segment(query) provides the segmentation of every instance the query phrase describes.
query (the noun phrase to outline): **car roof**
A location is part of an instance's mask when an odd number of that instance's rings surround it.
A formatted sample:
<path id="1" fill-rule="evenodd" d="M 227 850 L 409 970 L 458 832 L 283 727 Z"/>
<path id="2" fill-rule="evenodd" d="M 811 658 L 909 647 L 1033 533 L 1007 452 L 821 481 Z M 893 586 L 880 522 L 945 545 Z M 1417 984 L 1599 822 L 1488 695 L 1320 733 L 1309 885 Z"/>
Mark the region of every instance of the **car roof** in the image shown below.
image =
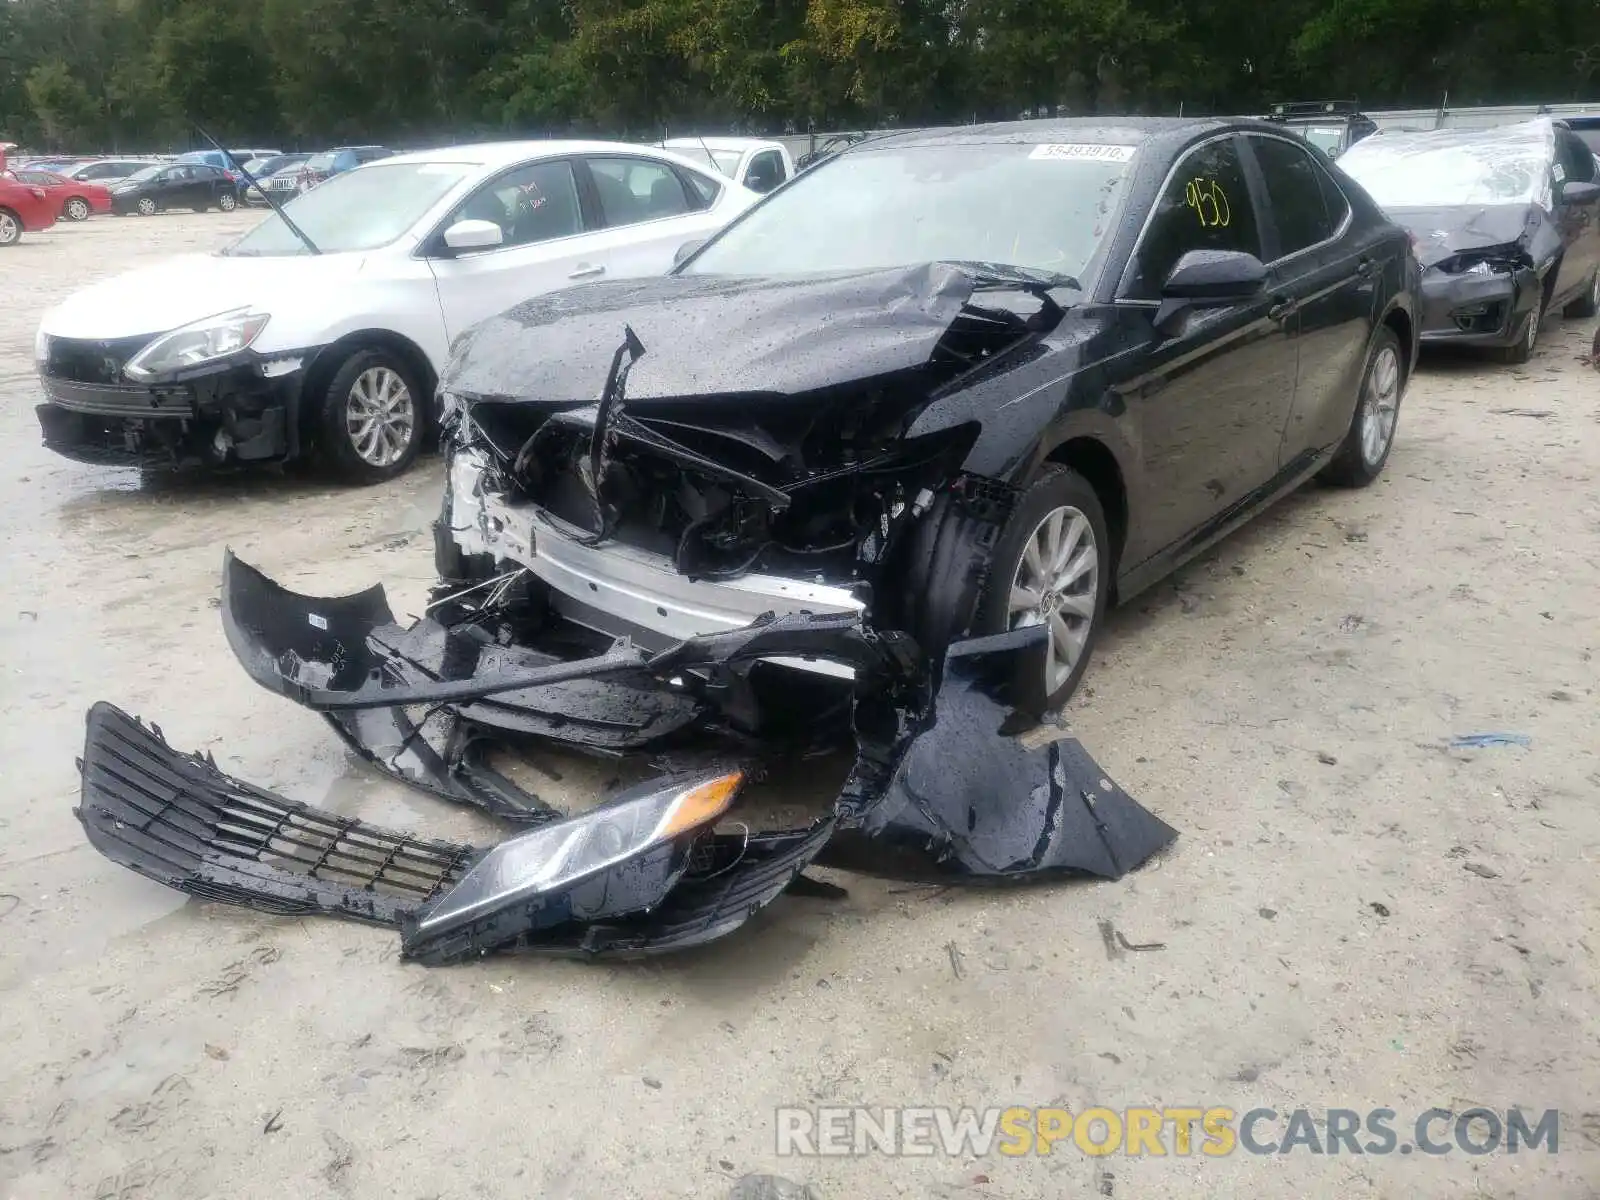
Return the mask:
<path id="1" fill-rule="evenodd" d="M 401 153 L 382 160 L 385 165 L 412 163 L 454 163 L 492 168 L 511 165 L 525 159 L 544 156 L 579 154 L 662 154 L 662 150 L 630 143 L 570 140 L 531 140 L 525 141 L 480 143 Z M 681 158 L 667 151 L 666 156 L 682 162 Z"/>
<path id="2" fill-rule="evenodd" d="M 1377 146 L 1400 152 L 1433 149 L 1451 148 L 1463 145 L 1488 144 L 1504 145 L 1521 141 L 1549 144 L 1554 125 L 1561 124 L 1548 117 L 1538 117 L 1527 121 L 1475 128 L 1454 126 L 1430 130 L 1380 130 L 1365 140 Z"/>
<path id="3" fill-rule="evenodd" d="M 842 151 L 847 154 L 887 146 L 910 146 L 967 145 L 988 143 L 1130 145 L 1139 146 L 1155 142 L 1181 144 L 1208 133 L 1232 130 L 1282 133 L 1281 124 L 1247 118 L 1097 117 L 1053 118 L 937 128 L 873 136 Z"/>

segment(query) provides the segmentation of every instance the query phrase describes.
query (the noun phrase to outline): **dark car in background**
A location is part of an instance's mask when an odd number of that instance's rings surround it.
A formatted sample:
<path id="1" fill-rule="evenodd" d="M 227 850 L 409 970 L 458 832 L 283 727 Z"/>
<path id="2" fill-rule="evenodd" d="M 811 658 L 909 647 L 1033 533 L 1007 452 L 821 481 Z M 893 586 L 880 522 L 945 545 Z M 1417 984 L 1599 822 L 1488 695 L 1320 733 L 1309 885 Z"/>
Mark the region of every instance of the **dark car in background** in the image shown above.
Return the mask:
<path id="1" fill-rule="evenodd" d="M 367 163 L 391 156 L 395 151 L 379 146 L 351 146 L 336 148 L 311 156 L 300 169 L 296 178 L 295 186 L 298 191 L 308 190 L 335 175 Z"/>
<path id="2" fill-rule="evenodd" d="M 1534 352 L 1543 318 L 1559 308 L 1570 317 L 1591 317 L 1600 311 L 1600 181 L 1594 154 L 1572 129 L 1547 117 L 1485 129 L 1449 129 L 1410 133 L 1383 132 L 1362 142 L 1341 159 L 1341 166 L 1400 224 L 1411 232 L 1422 269 L 1422 340 L 1497 348 L 1506 362 L 1525 363 Z"/>
<path id="3" fill-rule="evenodd" d="M 272 190 L 278 199 L 286 199 L 294 193 L 299 170 L 312 156 L 308 153 L 292 153 L 270 156 L 251 168 L 250 173 L 256 182 L 256 186 L 246 185 L 242 194 L 246 204 L 267 205 L 268 201 L 262 193 L 263 189 Z"/>
<path id="4" fill-rule="evenodd" d="M 1265 119 L 1277 123 L 1333 158 L 1337 158 L 1362 139 L 1377 131 L 1377 124 L 1362 112 L 1356 101 L 1311 101 L 1278 103 Z"/>
<path id="5" fill-rule="evenodd" d="M 238 207 L 238 184 L 232 176 L 218 167 L 196 162 L 152 165 L 111 188 L 113 211 L 120 216 L 135 213 L 146 216 L 172 209 L 190 209 L 201 212 L 214 208 L 231 212 Z"/>
<path id="6" fill-rule="evenodd" d="M 1600 157 L 1600 114 L 1587 114 L 1584 115 L 1564 117 L 1561 123 L 1572 129 L 1594 154 Z"/>

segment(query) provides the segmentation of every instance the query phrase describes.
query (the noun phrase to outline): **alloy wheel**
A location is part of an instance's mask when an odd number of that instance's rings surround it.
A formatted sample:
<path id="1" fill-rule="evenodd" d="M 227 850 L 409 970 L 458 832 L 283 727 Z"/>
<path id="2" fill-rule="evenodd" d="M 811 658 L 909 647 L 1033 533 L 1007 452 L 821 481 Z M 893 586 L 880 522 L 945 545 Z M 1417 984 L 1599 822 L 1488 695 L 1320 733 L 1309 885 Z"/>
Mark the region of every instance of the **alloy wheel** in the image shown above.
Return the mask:
<path id="1" fill-rule="evenodd" d="M 150 216 L 155 214 L 158 209 L 155 202 L 152 198 L 146 197 L 140 199 L 137 204 L 137 208 L 140 214 L 146 216 Z"/>
<path id="2" fill-rule="evenodd" d="M 364 463 L 381 468 L 392 466 L 405 455 L 415 435 L 416 427 L 416 405 L 408 386 L 398 373 L 387 367 L 372 367 L 358 376 L 352 384 L 346 403 L 346 430 L 357 455 Z"/>
<path id="3" fill-rule="evenodd" d="M 1045 694 L 1052 695 L 1065 685 L 1084 654 L 1096 610 L 1099 569 L 1098 551 L 1093 528 L 1087 516 L 1074 506 L 1060 506 L 1045 515 L 1024 543 L 1022 555 L 1013 579 L 1009 602 L 1009 628 L 1016 629 L 1045 624 L 1049 630 L 1049 650 L 1045 665 Z"/>
<path id="4" fill-rule="evenodd" d="M 1536 301 L 1535 306 L 1530 316 L 1524 336 L 1525 348 L 1530 356 L 1538 342 L 1539 328 L 1543 314 L 1543 299 L 1542 294 Z"/>
<path id="5" fill-rule="evenodd" d="M 219 198 L 218 204 L 221 210 L 225 212 L 233 212 L 237 205 L 237 201 L 235 196 L 229 193 L 224 193 Z"/>
<path id="6" fill-rule="evenodd" d="M 19 221 L 9 213 L 0 211 L 0 246 L 9 246 L 20 240 L 22 230 Z"/>
<path id="7" fill-rule="evenodd" d="M 1394 433 L 1399 399 L 1400 370 L 1397 352 L 1387 344 L 1380 350 L 1369 371 L 1363 392 L 1361 439 L 1363 460 L 1370 467 L 1374 467 L 1382 461 Z"/>
<path id="8" fill-rule="evenodd" d="M 68 201 L 65 207 L 65 214 L 71 221 L 84 221 L 90 216 L 90 208 L 85 200 L 75 197 Z"/>

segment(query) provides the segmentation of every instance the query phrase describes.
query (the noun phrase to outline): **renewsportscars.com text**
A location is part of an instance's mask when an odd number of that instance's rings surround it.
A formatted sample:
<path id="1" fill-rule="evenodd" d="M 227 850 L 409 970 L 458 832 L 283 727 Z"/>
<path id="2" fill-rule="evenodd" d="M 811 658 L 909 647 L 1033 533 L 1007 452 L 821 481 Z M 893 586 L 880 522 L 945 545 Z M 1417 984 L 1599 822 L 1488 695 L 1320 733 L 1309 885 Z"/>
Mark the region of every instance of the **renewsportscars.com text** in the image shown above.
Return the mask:
<path id="1" fill-rule="evenodd" d="M 1430 1155 L 1559 1152 L 1560 1111 L 1552 1109 L 1535 1114 L 1518 1108 L 1431 1109 L 1406 1117 L 1391 1109 L 1248 1109 L 1200 1105 L 1188 1107 L 1087 1108 L 1075 1114 L 1062 1108 L 820 1107 L 776 1110 L 776 1154 L 800 1156 L 902 1155 L 1007 1156 L 1047 1155 L 1058 1152 L 1137 1157 L 1224 1157 L 1241 1151 L 1255 1155 Z"/>

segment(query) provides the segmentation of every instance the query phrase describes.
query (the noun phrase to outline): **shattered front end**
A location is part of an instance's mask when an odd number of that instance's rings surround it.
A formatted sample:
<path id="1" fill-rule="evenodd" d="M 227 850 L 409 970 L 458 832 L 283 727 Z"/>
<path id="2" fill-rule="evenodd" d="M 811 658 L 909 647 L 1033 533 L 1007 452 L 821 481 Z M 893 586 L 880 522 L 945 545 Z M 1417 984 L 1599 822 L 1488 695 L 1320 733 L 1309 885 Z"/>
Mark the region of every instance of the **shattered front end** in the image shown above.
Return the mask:
<path id="1" fill-rule="evenodd" d="M 94 845 L 113 860 L 191 894 L 278 912 L 327 913 L 396 927 L 406 957 L 438 964 L 509 948 L 569 955 L 643 955 L 694 946 L 731 932 L 784 892 L 812 886 L 812 864 L 984 884 L 1080 874 L 1116 879 L 1168 845 L 1176 833 L 1116 786 L 1073 738 L 1018 714 L 1018 681 L 1042 679 L 1049 650 L 1044 626 L 978 637 L 971 613 L 1010 494 L 1003 482 L 962 473 L 976 430 L 959 423 L 918 436 L 912 426 L 944 385 L 1030 344 L 1032 326 L 972 308 L 971 285 L 938 271 L 880 281 L 860 297 L 859 327 L 883 303 L 901 305 L 854 382 L 815 375 L 802 398 L 701 372 L 712 399 L 681 400 L 686 382 L 660 370 L 634 394 L 628 380 L 646 350 L 630 326 L 607 364 L 598 403 L 541 364 L 594 358 L 593 348 L 550 346 L 537 362 L 500 364 L 525 380 L 545 369 L 545 402 L 515 401 L 447 376 L 447 488 L 434 536 L 440 579 L 422 619 L 398 623 L 381 588 L 324 599 L 291 592 L 229 554 L 221 608 L 227 640 L 252 679 L 324 716 L 352 750 L 395 779 L 505 821 L 515 832 L 488 848 L 423 840 L 297 804 L 230 778 L 109 705 L 90 712 L 80 816 Z M 563 813 L 517 782 L 517 758 L 555 748 L 649 765 L 654 775 L 583 812 Z M 765 783 L 810 781 L 827 755 L 841 768 L 805 818 L 767 816 L 755 795 Z M 806 342 L 815 348 L 841 298 L 835 284 Z M 805 307 L 804 288 L 792 288 L 782 303 Z"/>

